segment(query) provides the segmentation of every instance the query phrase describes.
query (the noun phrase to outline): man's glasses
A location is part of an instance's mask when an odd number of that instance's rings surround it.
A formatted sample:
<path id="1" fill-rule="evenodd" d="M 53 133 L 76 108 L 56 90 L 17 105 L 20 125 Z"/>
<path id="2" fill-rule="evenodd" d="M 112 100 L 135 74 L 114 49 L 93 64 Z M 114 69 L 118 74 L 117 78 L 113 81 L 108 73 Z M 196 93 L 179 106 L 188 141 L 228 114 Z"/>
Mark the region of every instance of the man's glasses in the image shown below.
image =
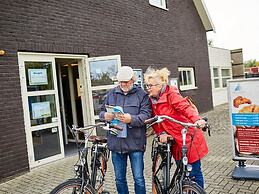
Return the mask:
<path id="1" fill-rule="evenodd" d="M 159 85 L 160 84 L 145 84 L 145 87 L 148 89 L 152 88 L 151 87 Z"/>

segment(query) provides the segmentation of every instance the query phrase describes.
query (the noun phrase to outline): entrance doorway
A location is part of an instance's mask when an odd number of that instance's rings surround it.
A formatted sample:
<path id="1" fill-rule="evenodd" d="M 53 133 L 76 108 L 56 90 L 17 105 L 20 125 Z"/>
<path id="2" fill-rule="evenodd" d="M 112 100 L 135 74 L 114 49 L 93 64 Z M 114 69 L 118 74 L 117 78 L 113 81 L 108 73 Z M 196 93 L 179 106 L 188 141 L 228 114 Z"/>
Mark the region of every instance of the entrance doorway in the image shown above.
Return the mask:
<path id="1" fill-rule="evenodd" d="M 83 107 L 83 98 L 81 94 L 82 87 L 79 74 L 81 61 L 80 59 L 55 58 L 56 67 L 57 71 L 59 95 L 60 108 L 61 114 L 61 120 L 63 131 L 63 137 L 65 153 L 65 156 L 70 155 L 76 152 L 76 146 L 74 142 L 75 141 L 68 127 L 75 125 L 79 127 L 84 127 L 84 122 L 83 109 L 86 109 L 86 107 Z M 82 139 L 81 135 L 79 135 L 79 139 Z"/>
<path id="2" fill-rule="evenodd" d="M 119 55 L 107 56 L 103 57 L 89 58 L 85 55 L 78 55 L 43 53 L 39 53 L 19 52 L 18 54 L 20 77 L 22 96 L 26 137 L 29 163 L 30 168 L 63 158 L 65 155 L 65 149 L 70 155 L 70 143 L 74 141 L 67 126 L 77 125 L 81 127 L 99 122 L 98 113 L 101 106 L 105 98 L 106 93 L 112 88 L 116 86 L 116 74 L 118 69 L 121 65 Z M 102 129 L 97 129 L 97 133 Z"/>

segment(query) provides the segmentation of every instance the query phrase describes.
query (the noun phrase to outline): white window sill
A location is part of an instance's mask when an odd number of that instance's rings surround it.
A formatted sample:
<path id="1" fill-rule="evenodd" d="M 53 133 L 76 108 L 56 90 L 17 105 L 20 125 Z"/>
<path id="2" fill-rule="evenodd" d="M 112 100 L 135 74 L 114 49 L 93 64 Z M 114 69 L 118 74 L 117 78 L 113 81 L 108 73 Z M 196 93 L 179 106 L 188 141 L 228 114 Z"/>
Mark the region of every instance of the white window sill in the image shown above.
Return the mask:
<path id="1" fill-rule="evenodd" d="M 183 91 L 189 90 L 198 89 L 198 87 L 194 86 L 195 87 L 191 86 L 187 86 L 187 87 L 180 86 L 180 90 Z"/>
<path id="2" fill-rule="evenodd" d="M 158 8 L 168 11 L 169 9 L 165 7 L 156 5 L 149 3 L 150 5 L 155 7 Z"/>

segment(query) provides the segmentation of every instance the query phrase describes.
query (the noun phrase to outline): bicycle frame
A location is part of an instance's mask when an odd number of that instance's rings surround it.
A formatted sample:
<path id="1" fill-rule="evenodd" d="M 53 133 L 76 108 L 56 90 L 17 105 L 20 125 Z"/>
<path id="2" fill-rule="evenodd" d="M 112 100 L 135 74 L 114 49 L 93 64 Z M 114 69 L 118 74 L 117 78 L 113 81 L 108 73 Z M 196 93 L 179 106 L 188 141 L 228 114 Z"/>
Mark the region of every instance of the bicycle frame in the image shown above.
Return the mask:
<path id="1" fill-rule="evenodd" d="M 170 183 L 171 157 L 171 143 L 167 141 L 168 142 L 162 146 L 166 146 L 166 150 L 157 147 L 155 151 L 161 153 L 158 153 L 166 156 L 164 157 L 163 157 L 162 161 L 157 170 L 157 172 L 153 172 L 153 179 L 157 181 L 159 181 L 158 177 L 156 176 L 159 170 L 163 169 L 164 164 L 166 166 L 165 171 L 164 173 L 163 171 L 163 183 L 164 183 L 163 187 L 162 194 L 166 194 L 170 192 L 170 189 L 175 188 L 182 194 L 183 190 L 182 185 L 184 180 L 192 181 L 191 180 L 189 176 L 192 169 L 192 165 L 188 164 L 187 152 L 188 150 L 186 144 L 186 139 L 187 131 L 189 127 L 199 127 L 198 125 L 189 123 L 184 123 L 165 115 L 161 115 L 163 116 L 157 116 L 146 121 L 144 122 L 147 124 L 151 123 L 149 127 L 156 123 L 160 123 L 161 122 L 165 119 L 167 119 L 171 121 L 182 125 L 183 127 L 182 132 L 181 130 L 182 138 L 182 147 L 181 149 L 182 153 L 182 157 L 177 166 L 173 176 Z M 153 157 L 155 153 L 153 153 L 154 151 L 154 142 L 153 142 L 152 149 L 152 157 Z M 159 140 L 156 136 L 153 141 L 157 141 Z M 154 167 L 153 165 L 153 169 L 154 171 Z M 161 185 L 160 181 L 159 184 Z"/>
<path id="2" fill-rule="evenodd" d="M 82 128 L 77 128 L 76 126 L 72 126 L 72 130 L 69 126 L 69 128 L 76 141 L 79 157 L 79 164 L 75 164 L 74 167 L 75 172 L 77 176 L 78 179 L 79 177 L 82 181 L 81 190 L 82 193 L 84 189 L 84 186 L 88 184 L 95 188 L 96 178 L 96 168 L 93 167 L 97 166 L 98 154 L 103 154 L 103 156 L 108 157 L 109 157 L 109 153 L 105 153 L 103 152 L 108 152 L 108 148 L 102 144 L 101 140 L 99 140 L 95 139 L 91 148 L 91 163 L 92 171 L 91 175 L 90 175 L 88 159 L 88 153 L 89 149 L 88 145 L 89 139 L 94 129 L 98 126 L 105 125 L 102 123 L 95 125 L 90 125 L 86 127 Z M 84 133 L 84 147 L 81 149 L 80 145 L 79 145 L 77 137 L 74 133 L 74 131 L 79 131 Z M 107 127 L 106 126 L 105 130 L 109 130 L 113 131 L 114 129 Z M 102 173 L 103 177 L 105 174 L 103 171 Z M 105 161 L 109 160 L 105 157 Z M 97 190 L 101 189 L 100 188 L 99 186 Z"/>

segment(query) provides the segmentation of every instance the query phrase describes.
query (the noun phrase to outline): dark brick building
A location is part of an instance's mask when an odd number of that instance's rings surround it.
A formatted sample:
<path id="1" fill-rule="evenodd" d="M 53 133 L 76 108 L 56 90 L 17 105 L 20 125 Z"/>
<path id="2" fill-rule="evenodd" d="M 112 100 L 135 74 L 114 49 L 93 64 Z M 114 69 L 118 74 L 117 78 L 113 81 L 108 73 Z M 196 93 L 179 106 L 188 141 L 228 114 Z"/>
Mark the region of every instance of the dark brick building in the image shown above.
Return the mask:
<path id="1" fill-rule="evenodd" d="M 0 57 L 0 179 L 19 173 L 24 172 L 33 167 L 64 157 L 64 148 L 70 140 L 70 136 L 66 129 L 66 124 L 72 124 L 83 125 L 97 120 L 97 110 L 103 99 L 105 92 L 116 84 L 114 77 L 119 65 L 129 65 L 144 72 L 148 66 L 163 67 L 168 67 L 172 78 L 177 78 L 183 95 L 190 95 L 202 112 L 212 108 L 211 88 L 206 31 L 214 30 L 206 10 L 201 0 L 161 0 L 161 5 L 156 5 L 158 1 L 101 0 L 71 1 L 66 0 L 54 1 L 19 1 L 1 1 L 0 12 L 0 50 L 6 51 Z"/>

